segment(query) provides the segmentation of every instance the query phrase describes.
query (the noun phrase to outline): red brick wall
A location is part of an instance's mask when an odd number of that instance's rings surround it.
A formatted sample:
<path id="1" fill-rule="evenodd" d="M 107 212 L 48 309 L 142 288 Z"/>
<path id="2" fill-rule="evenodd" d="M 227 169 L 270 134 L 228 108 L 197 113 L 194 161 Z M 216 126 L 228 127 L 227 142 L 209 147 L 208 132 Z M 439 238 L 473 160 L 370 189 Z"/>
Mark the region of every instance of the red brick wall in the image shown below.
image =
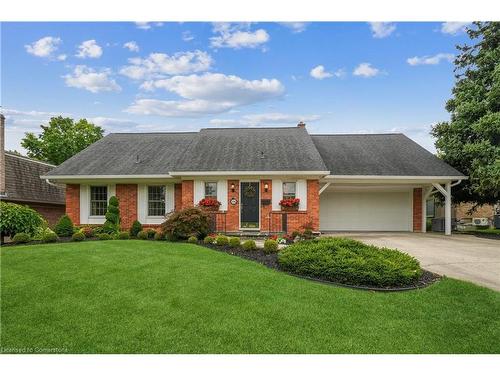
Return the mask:
<path id="1" fill-rule="evenodd" d="M 66 184 L 66 213 L 71 219 L 74 225 L 80 225 L 80 185 L 74 184 Z"/>
<path id="2" fill-rule="evenodd" d="M 21 203 L 26 204 L 30 207 L 35 210 L 46 219 L 50 227 L 53 227 L 57 222 L 60 217 L 65 214 L 65 205 L 55 205 L 36 203 Z"/>
<path id="3" fill-rule="evenodd" d="M 194 191 L 194 185 L 193 180 L 184 180 L 186 181 L 182 181 L 182 208 L 184 208 L 193 207 Z"/>
<path id="4" fill-rule="evenodd" d="M 414 188 L 413 191 L 413 231 L 416 232 L 422 232 L 422 188 Z"/>
<path id="5" fill-rule="evenodd" d="M 226 231 L 234 232 L 239 230 L 239 208 L 240 210 L 239 180 L 228 180 L 228 198 L 227 196 L 228 201 L 227 205 L 228 209 L 226 215 Z M 230 201 L 233 197 L 239 202 L 235 205 L 231 205 Z M 232 192 L 231 185 L 234 184 L 234 192 Z"/>
<path id="6" fill-rule="evenodd" d="M 182 184 L 180 183 L 174 185 L 174 211 L 178 211 L 182 209 Z"/>
<path id="7" fill-rule="evenodd" d="M 319 180 L 307 180 L 307 198 L 308 196 L 307 205 L 307 209 L 308 215 L 312 224 L 312 231 L 319 231 L 319 217 L 320 213 L 319 192 Z"/>
<path id="8" fill-rule="evenodd" d="M 121 222 L 120 225 L 123 230 L 127 230 L 131 227 L 133 222 L 137 219 L 137 192 L 138 188 L 137 184 L 116 184 L 116 195 L 119 200 L 120 218 Z"/>

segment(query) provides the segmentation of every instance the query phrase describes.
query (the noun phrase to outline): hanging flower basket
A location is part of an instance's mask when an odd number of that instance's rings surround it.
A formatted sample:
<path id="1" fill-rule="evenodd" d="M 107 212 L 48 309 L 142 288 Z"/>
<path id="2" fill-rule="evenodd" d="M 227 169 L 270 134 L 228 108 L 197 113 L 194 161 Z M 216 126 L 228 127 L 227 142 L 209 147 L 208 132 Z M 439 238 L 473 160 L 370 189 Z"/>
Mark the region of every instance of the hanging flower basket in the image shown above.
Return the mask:
<path id="1" fill-rule="evenodd" d="M 211 198 L 204 198 L 199 201 L 198 206 L 203 209 L 207 211 L 218 211 L 221 204 L 218 200 Z"/>
<path id="2" fill-rule="evenodd" d="M 280 206 L 283 211 L 297 211 L 299 207 L 300 201 L 300 199 L 298 198 L 290 198 L 286 199 L 282 199 L 279 203 Z"/>

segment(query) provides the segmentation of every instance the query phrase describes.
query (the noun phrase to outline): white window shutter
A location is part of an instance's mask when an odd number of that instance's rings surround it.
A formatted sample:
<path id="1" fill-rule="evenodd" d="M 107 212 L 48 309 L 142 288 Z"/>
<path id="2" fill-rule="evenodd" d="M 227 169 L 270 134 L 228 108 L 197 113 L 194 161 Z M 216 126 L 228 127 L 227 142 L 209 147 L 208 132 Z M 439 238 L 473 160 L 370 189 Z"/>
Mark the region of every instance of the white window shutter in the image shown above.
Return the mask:
<path id="1" fill-rule="evenodd" d="M 205 197 L 205 194 L 204 189 L 205 191 L 204 181 L 196 180 L 194 181 L 194 185 L 193 200 L 194 206 L 198 206 L 199 201 Z"/>
<path id="2" fill-rule="evenodd" d="M 227 184 L 227 180 L 219 180 L 217 184 L 217 200 L 221 203 L 220 210 L 225 211 L 227 210 L 228 192 Z"/>
<path id="3" fill-rule="evenodd" d="M 138 189 L 137 210 L 138 220 L 141 224 L 145 224 L 146 223 L 147 211 L 147 186 L 143 184 L 138 184 Z"/>
<path id="4" fill-rule="evenodd" d="M 89 186 L 87 185 L 80 185 L 80 224 L 88 224 L 88 220 L 90 212 L 90 197 Z"/>
<path id="5" fill-rule="evenodd" d="M 174 184 L 170 184 L 166 185 L 166 195 L 165 200 L 166 198 L 165 205 L 165 213 L 168 213 L 174 210 L 174 201 L 175 199 Z"/>
<path id="6" fill-rule="evenodd" d="M 281 210 L 279 203 L 283 196 L 283 191 L 282 180 L 274 179 L 272 181 L 272 210 L 278 211 Z"/>
<path id="7" fill-rule="evenodd" d="M 296 198 L 300 198 L 299 209 L 301 211 L 306 211 L 307 209 L 307 181 L 302 179 L 303 180 L 297 180 L 296 183 Z"/>

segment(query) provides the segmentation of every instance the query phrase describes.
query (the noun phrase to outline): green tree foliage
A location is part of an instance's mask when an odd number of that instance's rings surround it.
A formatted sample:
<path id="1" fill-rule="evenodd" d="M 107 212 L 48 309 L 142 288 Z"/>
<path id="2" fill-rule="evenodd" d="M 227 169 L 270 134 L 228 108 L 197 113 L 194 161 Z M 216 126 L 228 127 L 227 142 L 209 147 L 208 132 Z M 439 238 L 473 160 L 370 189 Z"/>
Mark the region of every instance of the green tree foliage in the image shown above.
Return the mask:
<path id="1" fill-rule="evenodd" d="M 26 206 L 0 201 L 0 231 L 2 236 L 9 236 L 13 237 L 16 233 L 26 233 L 32 236 L 36 234 L 38 228 L 44 225 L 44 219 L 34 210 Z"/>
<path id="2" fill-rule="evenodd" d="M 500 22 L 475 22 L 467 31 L 471 41 L 471 45 L 457 46 L 459 53 L 455 61 L 456 84 L 452 91 L 453 97 L 446 103 L 446 109 L 451 115 L 451 121 L 438 123 L 432 128 L 432 134 L 436 139 L 436 146 L 439 156 L 445 161 L 469 177 L 469 180 L 463 182 L 455 188 L 453 193 L 455 202 L 474 202 L 478 205 L 485 204 L 494 204 L 499 200 L 500 184 Z"/>
<path id="3" fill-rule="evenodd" d="M 59 218 L 59 219 L 54 228 L 54 232 L 60 237 L 69 237 L 73 235 L 74 231 L 74 227 L 72 222 L 69 216 L 68 215 L 64 215 Z"/>
<path id="4" fill-rule="evenodd" d="M 88 122 L 86 119 L 81 119 L 75 123 L 73 119 L 60 116 L 51 118 L 48 125 L 41 125 L 42 131 L 38 136 L 33 133 L 26 133 L 21 143 L 24 148 L 28 151 L 28 156 L 38 160 L 45 161 L 53 164 L 58 165 L 87 147 L 102 138 L 104 130 L 100 127 Z"/>
<path id="5" fill-rule="evenodd" d="M 104 233 L 113 234 L 117 234 L 120 229 L 120 219 L 119 202 L 117 196 L 112 196 L 109 200 L 107 211 L 105 215 L 106 220 L 102 228 Z"/>

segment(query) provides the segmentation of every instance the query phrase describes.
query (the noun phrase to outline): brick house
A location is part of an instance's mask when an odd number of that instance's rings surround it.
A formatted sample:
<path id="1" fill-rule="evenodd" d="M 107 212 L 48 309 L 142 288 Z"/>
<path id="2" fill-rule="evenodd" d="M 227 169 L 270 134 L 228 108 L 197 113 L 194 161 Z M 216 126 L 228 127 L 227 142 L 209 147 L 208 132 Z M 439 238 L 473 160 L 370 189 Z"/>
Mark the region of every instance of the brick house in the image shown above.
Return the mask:
<path id="1" fill-rule="evenodd" d="M 39 177 L 46 174 L 52 170 L 55 166 L 50 164 L 38 161 L 10 152 L 5 152 L 4 145 L 4 132 L 5 120 L 4 116 L 0 114 L 0 199 L 3 201 L 26 205 L 40 213 L 48 222 L 51 225 L 55 224 L 58 218 L 65 213 L 65 193 L 64 186 L 56 186 L 47 182 Z"/>
<path id="2" fill-rule="evenodd" d="M 49 172 L 44 178 L 66 184 L 66 210 L 76 224 L 100 224 L 104 222 L 107 201 L 112 194 L 119 197 L 122 227 L 126 230 L 136 218 L 145 226 L 156 226 L 162 222 L 166 213 L 183 208 L 195 206 L 204 198 L 215 198 L 222 204 L 214 214 L 217 232 L 238 233 L 249 231 L 262 233 L 289 232 L 307 226 L 316 231 L 425 231 L 425 199 L 434 189 L 445 195 L 447 204 L 451 207 L 451 185 L 467 178 L 402 134 L 358 135 L 310 135 L 303 122 L 296 127 L 274 128 L 203 129 L 199 132 L 177 133 L 110 134 Z M 300 202 L 297 208 L 291 211 L 280 206 L 280 201 L 286 198 L 298 198 Z"/>

